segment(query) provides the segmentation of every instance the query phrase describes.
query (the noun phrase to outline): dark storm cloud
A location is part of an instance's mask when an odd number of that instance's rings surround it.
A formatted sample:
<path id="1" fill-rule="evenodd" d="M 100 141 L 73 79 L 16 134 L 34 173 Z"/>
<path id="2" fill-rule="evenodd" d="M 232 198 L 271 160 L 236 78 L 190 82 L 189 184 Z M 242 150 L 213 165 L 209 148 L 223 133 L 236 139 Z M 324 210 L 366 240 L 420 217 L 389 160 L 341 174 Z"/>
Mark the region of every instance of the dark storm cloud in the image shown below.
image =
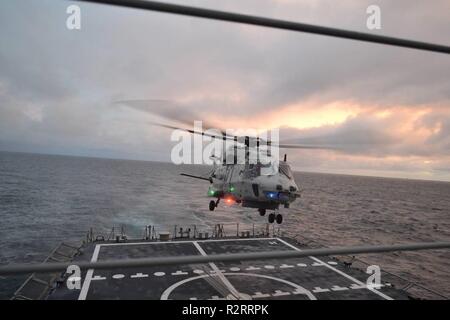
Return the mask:
<path id="1" fill-rule="evenodd" d="M 358 113 L 340 123 L 302 130 L 290 129 L 291 137 L 300 135 L 299 142 L 316 135 L 315 142 L 339 144 L 347 154 L 381 157 L 385 155 L 448 155 L 449 117 L 445 110 L 450 100 L 450 63 L 448 56 L 304 34 L 155 13 L 78 3 L 82 10 L 82 30 L 70 31 L 65 28 L 66 10 L 69 1 L 7 1 L 0 2 L 0 117 L 1 149 L 23 144 L 25 150 L 32 145 L 54 150 L 61 147 L 74 153 L 98 149 L 98 155 L 110 153 L 140 157 L 147 151 L 153 159 L 158 152 L 167 154 L 170 146 L 168 132 L 148 125 L 152 116 L 129 108 L 118 108 L 114 102 L 123 100 L 164 99 L 175 101 L 174 105 L 150 106 L 150 112 L 168 117 L 181 117 L 185 123 L 192 117 L 220 125 L 229 115 L 250 124 L 260 116 L 289 105 L 296 105 L 299 114 L 335 101 L 351 101 L 358 106 Z M 247 0 L 243 1 L 180 1 L 189 4 L 365 31 L 366 8 L 372 1 L 342 1 L 338 7 L 332 7 L 328 1 L 275 1 Z M 383 28 L 379 33 L 448 44 L 450 4 L 446 1 L 406 1 L 377 1 L 382 10 Z M 420 137 L 407 138 L 402 131 L 397 130 L 405 108 L 421 110 L 427 106 L 433 110 L 418 117 L 415 126 L 430 134 L 415 146 Z M 384 110 L 402 110 L 399 117 L 374 118 L 376 108 Z"/>

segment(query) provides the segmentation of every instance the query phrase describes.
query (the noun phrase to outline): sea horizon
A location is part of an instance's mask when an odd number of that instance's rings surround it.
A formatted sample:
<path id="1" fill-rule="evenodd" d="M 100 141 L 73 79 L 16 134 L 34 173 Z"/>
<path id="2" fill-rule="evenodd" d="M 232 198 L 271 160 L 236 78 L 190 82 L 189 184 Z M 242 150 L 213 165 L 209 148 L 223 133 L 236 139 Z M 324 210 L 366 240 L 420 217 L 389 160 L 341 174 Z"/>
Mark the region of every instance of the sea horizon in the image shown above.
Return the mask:
<path id="1" fill-rule="evenodd" d="M 29 151 L 19 151 L 1 150 L 0 148 L 0 153 L 8 153 L 27 154 L 34 155 L 53 156 L 70 157 L 79 158 L 96 159 L 113 160 L 126 161 L 147 162 L 156 163 L 171 164 L 176 165 L 169 161 L 158 160 L 142 159 L 119 157 L 112 157 L 97 155 L 84 155 L 76 154 L 54 153 L 41 152 Z M 299 170 L 294 168 L 293 166 L 292 171 L 300 173 L 307 173 L 337 175 L 355 177 L 364 177 L 373 178 L 392 179 L 418 181 L 440 182 L 445 183 L 450 183 L 450 180 L 429 179 L 416 177 L 412 178 L 408 177 L 390 176 L 363 174 L 350 173 L 340 172 L 305 170 Z M 182 165 L 197 166 L 203 166 L 210 167 L 210 165 L 202 164 L 184 164 Z"/>

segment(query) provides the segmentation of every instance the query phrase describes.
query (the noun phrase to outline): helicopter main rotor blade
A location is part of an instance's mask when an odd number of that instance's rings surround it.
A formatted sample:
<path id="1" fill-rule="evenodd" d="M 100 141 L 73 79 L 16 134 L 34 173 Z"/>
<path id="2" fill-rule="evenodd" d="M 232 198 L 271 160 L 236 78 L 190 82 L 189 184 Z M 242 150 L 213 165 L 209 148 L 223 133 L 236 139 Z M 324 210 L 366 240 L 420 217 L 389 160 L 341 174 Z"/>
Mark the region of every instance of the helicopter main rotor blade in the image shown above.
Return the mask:
<path id="1" fill-rule="evenodd" d="M 226 136 L 228 135 L 223 136 L 220 134 L 215 135 L 202 131 L 197 131 L 190 129 L 188 129 L 171 125 L 154 122 L 151 122 L 150 124 L 161 127 L 174 130 L 181 130 L 192 134 L 196 134 L 210 137 L 236 141 L 240 143 L 244 143 L 236 139 L 245 137 Z M 338 147 L 319 145 L 311 145 L 307 144 L 303 145 L 297 144 L 278 144 L 268 141 L 268 146 L 272 145 L 280 148 L 295 149 L 305 149 L 328 150 L 339 150 Z M 255 145 L 250 147 L 256 147 Z"/>
<path id="2" fill-rule="evenodd" d="M 216 138 L 231 140 L 234 140 L 234 137 L 223 135 L 219 131 L 217 135 L 211 134 L 204 131 L 198 131 L 190 129 L 180 127 L 171 125 L 154 122 L 150 122 L 151 125 L 153 125 L 169 129 L 175 130 L 179 130 L 187 132 L 192 134 L 196 134 L 209 137 Z"/>
<path id="3" fill-rule="evenodd" d="M 120 100 L 113 103 L 123 105 L 127 107 L 153 115 L 188 126 L 192 126 L 195 119 L 201 119 L 202 117 L 197 113 L 192 111 L 193 106 L 166 99 L 134 99 L 130 100 Z M 221 128 L 217 128 L 217 126 L 207 121 L 201 120 L 203 129 L 216 129 L 223 134 L 226 132 Z"/>
<path id="4" fill-rule="evenodd" d="M 355 31 L 308 24 L 285 20 L 275 19 L 259 16 L 255 16 L 230 12 L 180 5 L 153 1 L 139 0 L 77 0 L 79 1 L 111 5 L 160 12 L 189 16 L 236 23 L 240 23 L 277 29 L 308 33 L 339 38 L 394 46 L 413 49 L 450 54 L 450 46 L 387 36 L 359 32 Z"/>
<path id="5" fill-rule="evenodd" d="M 308 149 L 327 150 L 339 150 L 339 148 L 337 147 L 332 146 L 316 145 L 311 145 L 307 144 L 303 145 L 299 144 L 274 144 L 272 145 L 276 146 L 280 148 L 293 149 Z"/>
<path id="6" fill-rule="evenodd" d="M 133 100 L 122 100 L 116 101 L 113 103 L 121 105 L 167 119 L 167 120 L 176 122 L 188 126 L 192 126 L 194 123 L 194 119 L 200 119 L 201 117 L 194 112 L 187 110 L 192 110 L 192 106 L 186 105 L 175 101 L 163 99 L 135 99 Z M 232 140 L 235 136 L 239 140 L 243 140 L 247 139 L 250 141 L 256 141 L 256 143 L 265 143 L 269 144 L 271 142 L 259 137 L 247 136 L 239 136 L 227 134 L 225 129 L 221 127 L 202 120 L 202 129 L 214 129 L 220 132 L 222 136 L 229 136 Z"/>
<path id="7" fill-rule="evenodd" d="M 186 111 L 186 107 L 174 101 L 161 99 L 137 99 L 135 100 L 124 100 L 116 101 L 115 104 L 124 105 L 131 108 L 158 116 L 159 116 L 168 120 L 177 122 L 188 126 L 192 126 L 194 122 L 189 119 L 194 119 L 197 117 L 192 112 Z M 216 129 L 218 134 L 211 134 L 204 131 L 206 130 L 198 131 L 177 126 L 156 122 L 152 122 L 150 124 L 174 130 L 182 130 L 189 133 L 196 134 L 213 138 L 220 138 L 224 140 L 233 140 L 236 142 L 245 144 L 248 147 L 254 147 L 258 148 L 262 145 L 270 146 L 271 145 L 281 148 L 292 149 L 302 149 L 337 150 L 337 147 L 328 145 L 310 143 L 302 144 L 276 143 L 270 140 L 266 140 L 260 137 L 246 136 L 237 136 L 227 134 L 224 129 L 220 128 Z M 206 126 L 210 131 L 215 126 L 208 124 Z M 203 122 L 202 123 L 202 130 L 203 128 Z"/>

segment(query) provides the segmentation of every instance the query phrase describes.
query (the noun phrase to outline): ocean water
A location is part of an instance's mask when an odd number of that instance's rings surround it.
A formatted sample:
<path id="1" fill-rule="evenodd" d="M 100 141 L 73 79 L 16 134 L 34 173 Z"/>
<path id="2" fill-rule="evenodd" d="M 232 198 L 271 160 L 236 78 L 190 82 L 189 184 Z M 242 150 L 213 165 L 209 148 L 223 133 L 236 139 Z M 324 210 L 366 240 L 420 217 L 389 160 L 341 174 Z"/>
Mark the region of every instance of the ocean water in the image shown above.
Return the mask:
<path id="1" fill-rule="evenodd" d="M 222 205 L 214 212 L 208 211 L 207 182 L 183 177 L 179 173 L 207 174 L 210 168 L 201 166 L 179 166 L 163 163 L 0 152 L 0 264 L 19 262 L 41 262 L 60 241 L 79 243 L 92 226 L 96 232 L 107 233 L 113 227 L 124 226 L 126 233 L 132 236 L 142 236 L 145 225 L 155 225 L 158 231 L 176 224 L 188 226 L 194 224 L 204 229 L 219 223 L 249 225 L 267 221 L 251 209 Z M 297 182 L 304 191 L 301 199 L 297 200 L 290 209 L 282 209 L 285 220 L 282 228 L 287 234 L 304 236 L 328 246 L 367 244 L 393 244 L 426 241 L 450 241 L 450 183 L 439 182 L 296 172 L 295 177 Z M 362 256 L 369 262 L 440 292 L 450 297 L 450 253 L 440 250 Z M 9 298 L 25 277 L 9 277 L 0 281 L 0 298 Z"/>

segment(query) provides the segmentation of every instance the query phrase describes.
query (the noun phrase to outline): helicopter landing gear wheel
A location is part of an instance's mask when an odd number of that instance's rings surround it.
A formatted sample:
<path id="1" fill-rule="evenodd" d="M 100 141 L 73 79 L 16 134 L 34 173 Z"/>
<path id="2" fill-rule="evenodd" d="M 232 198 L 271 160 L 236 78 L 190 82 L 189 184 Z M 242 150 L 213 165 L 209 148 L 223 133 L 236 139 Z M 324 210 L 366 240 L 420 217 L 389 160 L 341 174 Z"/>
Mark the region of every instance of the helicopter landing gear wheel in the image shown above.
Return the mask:
<path id="1" fill-rule="evenodd" d="M 269 223 L 273 223 L 275 220 L 275 215 L 274 213 L 270 213 L 268 217 L 268 219 Z"/>
<path id="2" fill-rule="evenodd" d="M 277 224 L 281 224 L 283 220 L 283 216 L 281 214 L 277 214 L 276 216 L 276 220 Z"/>
<path id="3" fill-rule="evenodd" d="M 266 209 L 260 208 L 258 209 L 260 216 L 264 216 L 266 213 Z"/>
<path id="4" fill-rule="evenodd" d="M 210 211 L 214 211 L 214 210 L 216 206 L 216 202 L 212 200 L 211 200 L 209 204 L 209 209 Z"/>

